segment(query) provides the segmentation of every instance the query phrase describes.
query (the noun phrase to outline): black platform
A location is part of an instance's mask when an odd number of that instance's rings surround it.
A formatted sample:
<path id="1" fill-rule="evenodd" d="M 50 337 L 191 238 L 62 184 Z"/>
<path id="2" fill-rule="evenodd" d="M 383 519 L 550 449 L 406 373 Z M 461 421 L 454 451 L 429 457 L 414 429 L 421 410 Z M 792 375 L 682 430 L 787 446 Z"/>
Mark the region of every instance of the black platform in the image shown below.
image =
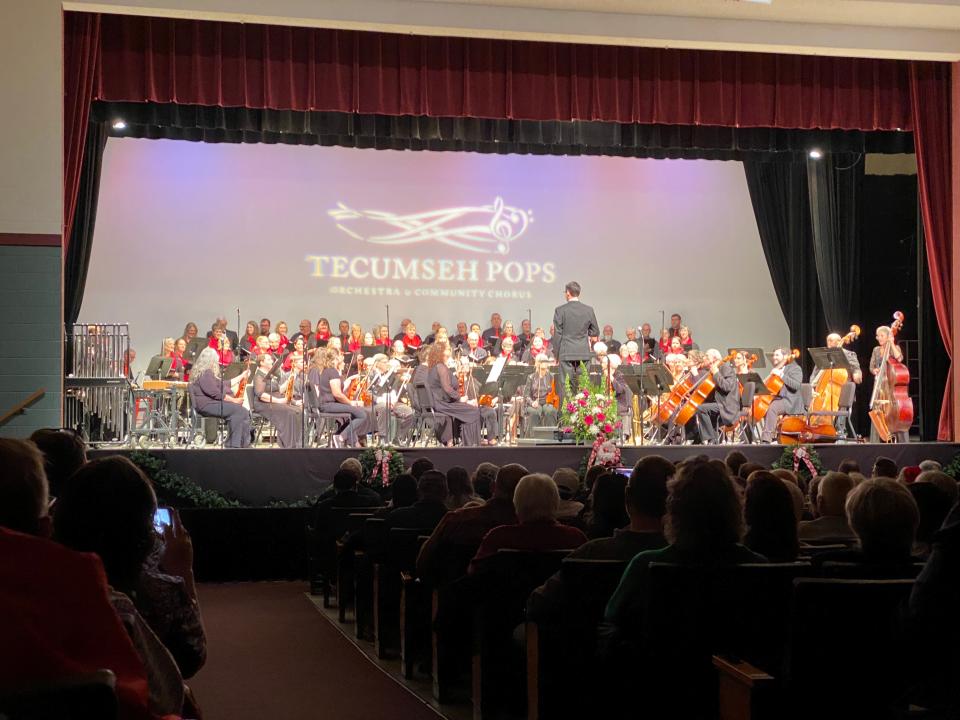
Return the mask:
<path id="1" fill-rule="evenodd" d="M 166 459 L 168 469 L 188 477 L 204 487 L 213 489 L 249 505 L 260 506 L 275 500 L 297 500 L 309 495 L 318 495 L 330 485 L 334 473 L 345 458 L 358 455 L 360 451 L 343 449 L 258 449 L 155 450 L 151 452 Z M 427 457 L 442 471 L 459 464 L 472 472 L 478 464 L 485 461 L 500 465 L 512 462 L 521 463 L 531 471 L 551 473 L 560 466 L 578 469 L 589 447 L 570 445 L 537 445 L 533 446 L 458 448 L 416 448 L 404 450 L 408 465 L 414 458 Z M 847 444 L 815 446 L 825 468 L 833 469 L 845 458 L 856 460 L 865 473 L 869 473 L 876 456 L 888 456 L 900 465 L 915 465 L 928 458 L 947 464 L 960 450 L 960 443 L 910 443 L 905 444 Z M 658 453 L 675 462 L 698 453 L 721 459 L 733 449 L 742 450 L 751 461 L 768 466 L 782 455 L 783 445 L 724 445 L 720 446 L 626 446 L 622 448 L 622 465 L 632 466 L 641 456 Z M 94 450 L 89 454 L 93 457 L 114 454 L 129 454 L 129 450 Z"/>

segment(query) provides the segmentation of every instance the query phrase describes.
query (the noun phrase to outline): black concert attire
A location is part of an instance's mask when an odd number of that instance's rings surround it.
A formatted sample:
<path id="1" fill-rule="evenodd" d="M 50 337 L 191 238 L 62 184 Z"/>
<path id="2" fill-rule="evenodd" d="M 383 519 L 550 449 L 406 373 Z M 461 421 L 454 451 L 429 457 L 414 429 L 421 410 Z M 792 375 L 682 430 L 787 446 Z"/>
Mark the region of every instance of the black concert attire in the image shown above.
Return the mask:
<path id="1" fill-rule="evenodd" d="M 601 342 L 602 342 L 607 346 L 608 354 L 614 355 L 619 353 L 621 345 L 620 341 L 612 338 L 608 340 L 601 338 Z"/>
<path id="2" fill-rule="evenodd" d="M 350 423 L 345 427 L 341 429 L 339 435 L 345 444 L 354 446 L 358 444 L 360 435 L 366 433 L 367 413 L 364 408 L 340 402 L 333 394 L 331 387 L 331 380 L 341 381 L 340 372 L 334 368 L 326 368 L 321 372 L 315 368 L 311 368 L 308 377 L 310 384 L 317 389 L 320 411 L 326 413 L 348 414 L 352 416 Z"/>
<path id="3" fill-rule="evenodd" d="M 555 309 L 553 321 L 555 333 L 550 343 L 559 362 L 559 383 L 558 392 L 563 400 L 567 378 L 570 379 L 571 388 L 576 391 L 578 370 L 581 363 L 590 361 L 591 355 L 589 338 L 599 334 L 599 328 L 593 308 L 574 298 Z"/>
<path id="4" fill-rule="evenodd" d="M 375 420 L 380 438 L 388 443 L 397 440 L 404 442 L 408 441 L 415 422 L 415 414 L 413 408 L 406 404 L 399 402 L 401 396 L 393 390 L 393 382 L 396 376 L 391 370 L 386 373 L 376 375 L 370 385 L 369 393 L 373 396 Z M 389 428 L 389 416 L 397 419 L 397 428 L 396 437 L 390 437 Z M 387 403 L 388 395 L 390 400 L 390 416 L 387 412 Z M 404 387 L 404 395 L 409 387 Z"/>
<path id="5" fill-rule="evenodd" d="M 716 387 L 712 401 L 703 403 L 697 408 L 696 419 L 699 426 L 702 442 L 715 443 L 718 437 L 716 424 L 718 419 L 722 425 L 732 425 L 739 415 L 740 405 L 739 383 L 734 367 L 728 361 L 720 364 L 717 373 L 713 376 Z"/>
<path id="6" fill-rule="evenodd" d="M 773 399 L 763 420 L 763 430 L 761 438 L 763 442 L 770 442 L 775 432 L 779 416 L 785 414 L 800 414 L 804 411 L 800 391 L 802 384 L 802 370 L 796 362 L 789 362 L 784 366 L 782 375 L 783 385 L 778 396 Z"/>
<path id="7" fill-rule="evenodd" d="M 468 346 L 463 347 L 463 356 L 467 357 L 471 362 L 479 364 L 483 363 L 489 356 L 489 352 L 479 345 L 478 345 L 476 349 L 470 350 Z"/>
<path id="8" fill-rule="evenodd" d="M 461 401 L 457 386 L 453 382 L 449 368 L 442 364 L 438 364 L 428 368 L 426 385 L 430 392 L 434 405 L 435 412 L 461 422 L 461 440 L 465 446 L 478 446 L 480 439 L 480 425 L 481 417 L 479 408 Z M 452 439 L 452 433 L 448 425 L 442 433 L 441 441 L 445 443 Z"/>
<path id="9" fill-rule="evenodd" d="M 480 340 L 481 345 L 485 347 L 490 346 L 494 346 L 500 338 L 502 333 L 501 329 L 491 327 L 482 332 Z"/>
<path id="10" fill-rule="evenodd" d="M 449 343 L 451 348 L 454 349 L 458 347 L 467 345 L 467 337 L 468 336 L 464 335 L 457 334 L 449 337 Z"/>
<path id="11" fill-rule="evenodd" d="M 280 385 L 276 377 L 266 377 L 266 373 L 258 370 L 254 378 L 254 392 L 253 409 L 268 420 L 276 428 L 280 447 L 285 448 L 302 447 L 302 413 L 301 408 L 284 402 L 275 402 L 284 399 L 284 394 L 280 390 Z M 261 398 L 266 393 L 271 400 L 265 401 Z"/>
<path id="12" fill-rule="evenodd" d="M 188 387 L 194 409 L 200 416 L 223 418 L 227 421 L 228 433 L 226 447 L 241 448 L 249 447 L 251 443 L 251 417 L 249 411 L 241 405 L 229 402 L 223 399 L 230 390 L 230 382 L 217 377 L 212 370 L 207 369 L 199 378 L 194 378 Z"/>
<path id="13" fill-rule="evenodd" d="M 480 413 L 481 424 L 482 428 L 486 430 L 486 439 L 489 441 L 495 441 L 499 436 L 499 427 L 498 414 L 496 408 L 488 405 L 477 406 Z M 465 384 L 466 395 L 471 399 L 479 399 L 480 384 L 472 374 L 467 377 Z"/>
<path id="14" fill-rule="evenodd" d="M 634 394 L 623 377 L 622 373 L 618 367 L 609 380 L 614 391 L 618 407 L 618 418 L 622 424 L 622 429 L 624 433 L 629 434 L 629 419 L 632 411 L 633 399 Z"/>
<path id="15" fill-rule="evenodd" d="M 542 378 L 535 372 L 528 379 L 523 389 L 525 422 L 524 437 L 532 437 L 533 426 L 556 426 L 558 419 L 558 411 L 553 405 L 546 402 L 546 397 L 550 393 L 554 379 L 554 375 L 548 371 Z"/>

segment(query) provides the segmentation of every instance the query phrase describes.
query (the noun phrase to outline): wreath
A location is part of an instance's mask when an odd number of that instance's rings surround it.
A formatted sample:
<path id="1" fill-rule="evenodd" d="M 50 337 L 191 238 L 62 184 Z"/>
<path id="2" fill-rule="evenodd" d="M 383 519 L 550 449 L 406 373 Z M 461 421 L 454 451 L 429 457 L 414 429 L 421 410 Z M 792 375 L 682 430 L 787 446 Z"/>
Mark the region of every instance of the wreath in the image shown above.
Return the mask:
<path id="1" fill-rule="evenodd" d="M 363 474 L 362 481 L 374 487 L 387 487 L 393 478 L 405 471 L 405 464 L 402 452 L 397 447 L 385 446 L 383 447 L 374 447 L 365 449 L 359 456 Z"/>
<path id="2" fill-rule="evenodd" d="M 808 482 L 818 475 L 822 474 L 823 466 L 819 454 L 811 445 L 797 445 L 785 447 L 781 456 L 771 467 L 776 470 L 781 468 L 793 471 Z"/>

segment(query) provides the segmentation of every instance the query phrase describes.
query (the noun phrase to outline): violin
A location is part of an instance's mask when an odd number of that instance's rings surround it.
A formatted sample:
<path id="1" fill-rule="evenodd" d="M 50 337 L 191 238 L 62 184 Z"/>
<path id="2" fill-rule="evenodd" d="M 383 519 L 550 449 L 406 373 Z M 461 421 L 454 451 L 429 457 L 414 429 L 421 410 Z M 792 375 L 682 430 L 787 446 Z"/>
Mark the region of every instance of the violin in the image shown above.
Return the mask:
<path id="1" fill-rule="evenodd" d="M 878 372 L 875 377 L 874 386 L 871 398 L 869 416 L 878 435 L 883 442 L 892 442 L 895 438 L 895 433 L 908 431 L 913 422 L 914 412 L 913 403 L 908 391 L 910 376 L 908 368 L 891 354 L 891 349 L 894 345 L 896 335 L 903 326 L 904 315 L 901 311 L 894 312 L 889 338 L 884 349 Z"/>
<path id="2" fill-rule="evenodd" d="M 771 395 L 759 395 L 754 398 L 753 407 L 753 416 L 754 422 L 760 423 L 765 416 L 772 402 L 778 395 L 783 386 L 783 381 L 781 376 L 771 372 L 765 380 L 764 385 L 771 391 Z M 787 362 L 792 362 L 798 359 L 800 355 L 799 349 L 793 349 L 787 358 Z"/>

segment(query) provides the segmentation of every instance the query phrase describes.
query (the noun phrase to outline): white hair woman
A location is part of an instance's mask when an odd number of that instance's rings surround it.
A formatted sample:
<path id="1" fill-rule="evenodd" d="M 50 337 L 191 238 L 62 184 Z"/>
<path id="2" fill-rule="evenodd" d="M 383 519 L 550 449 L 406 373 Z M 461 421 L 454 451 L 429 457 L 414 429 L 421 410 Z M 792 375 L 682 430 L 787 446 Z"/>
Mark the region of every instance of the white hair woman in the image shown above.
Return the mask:
<path id="1" fill-rule="evenodd" d="M 243 407 L 243 398 L 236 396 L 242 380 L 247 377 L 247 373 L 243 373 L 230 380 L 222 379 L 218 352 L 212 348 L 205 348 L 198 356 L 191 372 L 189 390 L 193 406 L 197 413 L 204 417 L 214 417 L 226 419 L 228 426 L 227 447 L 241 448 L 250 446 L 251 417 L 249 411 Z"/>
<path id="2" fill-rule="evenodd" d="M 586 542 L 587 538 L 579 529 L 558 523 L 556 517 L 560 503 L 559 491 L 552 478 L 544 474 L 537 473 L 524 476 L 519 482 L 514 492 L 514 503 L 519 524 L 500 526 L 488 532 L 469 566 L 469 574 L 480 572 L 484 564 L 501 549 L 512 549 L 530 551 L 572 550 Z"/>

